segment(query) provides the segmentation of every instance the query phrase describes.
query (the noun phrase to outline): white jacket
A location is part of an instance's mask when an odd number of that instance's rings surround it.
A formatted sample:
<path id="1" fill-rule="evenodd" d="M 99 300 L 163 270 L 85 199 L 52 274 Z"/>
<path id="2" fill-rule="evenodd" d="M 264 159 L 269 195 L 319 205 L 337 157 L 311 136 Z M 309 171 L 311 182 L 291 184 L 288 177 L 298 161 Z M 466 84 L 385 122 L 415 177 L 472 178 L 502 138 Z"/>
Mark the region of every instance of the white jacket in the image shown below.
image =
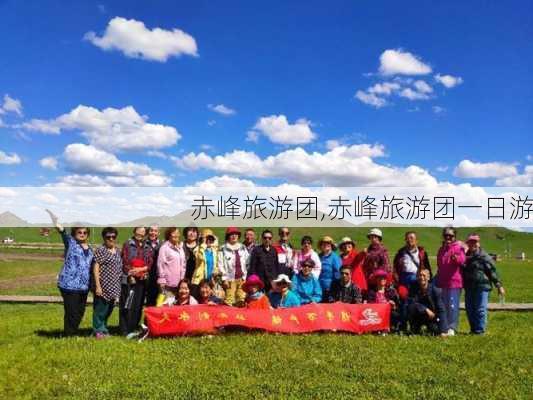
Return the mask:
<path id="1" fill-rule="evenodd" d="M 235 280 L 235 252 L 231 248 L 228 243 L 225 243 L 220 249 L 218 253 L 218 258 L 217 262 L 218 266 L 218 269 L 222 276 L 222 281 L 230 281 Z M 243 273 L 242 279 L 246 279 L 247 272 L 249 265 L 249 254 L 246 248 L 243 244 L 239 243 L 237 251 L 240 258 L 240 262 Z"/>

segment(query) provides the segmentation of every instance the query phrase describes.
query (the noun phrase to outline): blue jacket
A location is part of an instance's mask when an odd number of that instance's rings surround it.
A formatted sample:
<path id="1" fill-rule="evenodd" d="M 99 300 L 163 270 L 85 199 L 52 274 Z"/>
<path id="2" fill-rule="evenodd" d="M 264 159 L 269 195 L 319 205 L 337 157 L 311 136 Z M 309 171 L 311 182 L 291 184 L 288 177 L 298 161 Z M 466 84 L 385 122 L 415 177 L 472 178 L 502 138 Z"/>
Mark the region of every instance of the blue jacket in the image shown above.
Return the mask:
<path id="1" fill-rule="evenodd" d="M 342 264 L 341 259 L 337 253 L 331 252 L 328 256 L 320 254 L 321 266 L 321 270 L 319 278 L 320 286 L 321 284 L 322 291 L 329 291 L 331 287 L 333 281 L 340 279 L 340 268 Z"/>
<path id="2" fill-rule="evenodd" d="M 292 281 L 292 289 L 299 298 L 302 305 L 307 304 L 312 302 L 319 303 L 322 299 L 322 289 L 318 280 L 312 275 L 310 275 L 306 278 L 302 277 L 301 273 L 293 276 Z"/>
<path id="3" fill-rule="evenodd" d="M 90 283 L 90 274 L 94 257 L 93 251 L 90 247 L 86 250 L 70 235 L 64 229 L 61 233 L 65 248 L 64 259 L 64 263 L 58 277 L 58 288 L 65 290 L 79 292 L 88 292 Z"/>
<path id="4" fill-rule="evenodd" d="M 301 305 L 299 298 L 293 291 L 289 290 L 284 298 L 282 298 L 281 293 L 277 292 L 271 292 L 269 295 L 269 299 L 271 304 L 273 308 L 286 308 L 297 307 Z"/>

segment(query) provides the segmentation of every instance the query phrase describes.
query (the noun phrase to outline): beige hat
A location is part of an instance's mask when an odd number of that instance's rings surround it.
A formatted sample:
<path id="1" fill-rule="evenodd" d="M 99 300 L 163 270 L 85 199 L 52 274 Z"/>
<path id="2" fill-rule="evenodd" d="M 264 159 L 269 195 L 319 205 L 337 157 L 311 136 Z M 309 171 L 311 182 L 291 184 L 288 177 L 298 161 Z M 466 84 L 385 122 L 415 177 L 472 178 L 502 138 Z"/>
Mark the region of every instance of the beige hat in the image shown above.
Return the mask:
<path id="1" fill-rule="evenodd" d="M 340 242 L 339 241 L 338 247 L 342 247 L 341 246 L 349 243 L 355 246 L 355 242 L 349 237 L 343 237 Z"/>
<path id="2" fill-rule="evenodd" d="M 325 235 L 318 243 L 319 248 L 323 243 L 328 243 L 332 245 L 333 249 L 337 248 L 334 242 L 333 238 L 330 238 L 332 237 Z"/>

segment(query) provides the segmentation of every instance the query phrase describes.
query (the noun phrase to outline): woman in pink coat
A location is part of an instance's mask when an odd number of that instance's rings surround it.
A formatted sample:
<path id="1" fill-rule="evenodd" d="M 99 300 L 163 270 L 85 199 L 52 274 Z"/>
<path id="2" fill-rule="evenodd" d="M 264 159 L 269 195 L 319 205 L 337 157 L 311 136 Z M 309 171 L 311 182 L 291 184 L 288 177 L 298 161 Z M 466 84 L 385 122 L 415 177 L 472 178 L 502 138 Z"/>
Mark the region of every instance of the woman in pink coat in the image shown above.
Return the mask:
<path id="1" fill-rule="evenodd" d="M 464 248 L 460 242 L 456 240 L 456 231 L 453 227 L 448 227 L 443 229 L 443 243 L 438 252 L 437 257 L 437 263 L 438 267 L 436 279 L 437 286 L 442 289 L 442 296 L 446 311 L 448 324 L 448 334 L 453 335 L 457 330 L 459 318 L 459 310 L 461 291 L 463 285 L 462 280 L 461 269 L 466 260 L 465 252 Z"/>

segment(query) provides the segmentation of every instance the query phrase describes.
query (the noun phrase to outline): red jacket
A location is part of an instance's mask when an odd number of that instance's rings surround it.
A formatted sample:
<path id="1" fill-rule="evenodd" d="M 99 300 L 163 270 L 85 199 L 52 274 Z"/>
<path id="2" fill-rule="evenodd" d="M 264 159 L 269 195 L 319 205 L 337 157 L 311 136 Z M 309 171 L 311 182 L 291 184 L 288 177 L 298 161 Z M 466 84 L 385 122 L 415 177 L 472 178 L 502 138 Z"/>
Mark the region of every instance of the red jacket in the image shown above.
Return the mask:
<path id="1" fill-rule="evenodd" d="M 341 255 L 342 266 L 347 266 L 351 267 L 351 280 L 362 292 L 366 292 L 368 288 L 367 281 L 363 269 L 363 264 L 365 257 L 365 252 L 358 252 L 355 248 L 351 252 L 345 255 Z"/>

